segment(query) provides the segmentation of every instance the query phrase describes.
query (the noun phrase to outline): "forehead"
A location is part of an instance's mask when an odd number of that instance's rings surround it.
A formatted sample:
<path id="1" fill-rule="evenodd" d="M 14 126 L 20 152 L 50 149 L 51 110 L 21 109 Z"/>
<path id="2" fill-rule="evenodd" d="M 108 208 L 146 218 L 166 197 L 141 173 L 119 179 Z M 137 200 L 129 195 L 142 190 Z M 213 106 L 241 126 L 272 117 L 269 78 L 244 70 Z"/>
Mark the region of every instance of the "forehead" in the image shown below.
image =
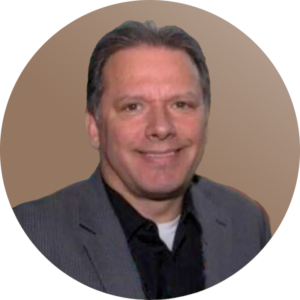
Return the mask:
<path id="1" fill-rule="evenodd" d="M 188 54 L 182 50 L 175 50 L 162 47 L 146 46 L 139 46 L 119 51 L 111 56 L 108 60 L 103 70 L 103 73 L 105 89 L 113 89 L 116 91 L 119 89 L 139 89 L 157 86 L 167 88 L 172 86 L 172 89 L 192 89 L 200 86 L 200 82 L 199 73 L 197 68 Z"/>

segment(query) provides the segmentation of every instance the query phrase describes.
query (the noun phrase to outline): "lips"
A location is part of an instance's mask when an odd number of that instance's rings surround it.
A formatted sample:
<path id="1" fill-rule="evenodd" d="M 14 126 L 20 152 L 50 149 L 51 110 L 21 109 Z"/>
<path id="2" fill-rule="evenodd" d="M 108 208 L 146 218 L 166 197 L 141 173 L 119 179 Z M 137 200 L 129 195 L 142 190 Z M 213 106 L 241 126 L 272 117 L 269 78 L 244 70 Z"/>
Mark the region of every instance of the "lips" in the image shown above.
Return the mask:
<path id="1" fill-rule="evenodd" d="M 161 158 L 174 156 L 176 151 L 167 151 L 165 152 L 148 152 L 142 153 L 145 155 L 149 157 L 157 158 Z"/>
<path id="2" fill-rule="evenodd" d="M 154 161 L 165 162 L 169 162 L 176 158 L 178 153 L 181 149 L 165 149 L 167 150 L 163 150 L 157 151 L 159 150 L 151 151 L 150 150 L 144 151 L 139 151 L 143 158 L 150 162 L 156 162 Z"/>
<path id="3" fill-rule="evenodd" d="M 149 149 L 143 150 L 139 150 L 138 152 L 142 153 L 140 154 L 149 155 L 163 155 L 161 156 L 168 155 L 166 156 L 171 155 L 179 151 L 180 150 L 182 149 L 180 148 L 169 148 L 171 149 L 154 150 L 147 150 Z"/>

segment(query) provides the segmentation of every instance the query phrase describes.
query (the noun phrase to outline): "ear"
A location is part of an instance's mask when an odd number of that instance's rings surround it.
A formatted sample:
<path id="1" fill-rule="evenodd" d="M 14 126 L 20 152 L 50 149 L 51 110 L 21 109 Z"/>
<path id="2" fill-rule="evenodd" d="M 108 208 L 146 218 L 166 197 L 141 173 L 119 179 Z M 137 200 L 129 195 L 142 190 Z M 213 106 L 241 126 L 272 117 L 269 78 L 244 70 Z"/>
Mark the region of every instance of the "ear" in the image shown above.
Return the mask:
<path id="1" fill-rule="evenodd" d="M 97 122 L 96 118 L 95 118 L 94 114 L 91 113 L 87 111 L 85 117 L 85 121 L 88 134 L 90 143 L 92 146 L 94 148 L 98 150 L 99 150 L 100 146 L 99 128 Z"/>

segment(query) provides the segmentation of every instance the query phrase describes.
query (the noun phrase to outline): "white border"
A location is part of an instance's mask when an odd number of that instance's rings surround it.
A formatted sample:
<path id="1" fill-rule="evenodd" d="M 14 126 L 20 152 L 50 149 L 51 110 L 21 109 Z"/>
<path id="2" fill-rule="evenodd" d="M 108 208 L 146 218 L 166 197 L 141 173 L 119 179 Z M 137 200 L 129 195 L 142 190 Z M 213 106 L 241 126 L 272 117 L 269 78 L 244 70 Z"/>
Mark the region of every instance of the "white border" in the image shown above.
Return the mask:
<path id="1" fill-rule="evenodd" d="M 0 77 L 1 87 L 0 115 L 3 120 L 6 105 L 14 85 L 25 66 L 38 49 L 53 35 L 62 28 L 79 17 L 99 8 L 124 1 L 84 1 L 54 0 L 50 1 L 14 0 L 1 3 L 0 15 L 1 35 Z M 178 2 L 196 6 L 212 13 L 230 22 L 250 37 L 267 55 L 273 63 L 282 77 L 293 101 L 295 109 L 299 119 L 300 110 L 299 97 L 299 81 L 300 59 L 299 31 L 300 25 L 297 1 L 242 0 L 225 0 L 195 1 L 177 1 Z M 96 299 L 100 297 L 108 299 L 113 297 L 90 289 L 76 282 L 57 270 L 31 245 L 15 219 L 9 204 L 3 184 L 1 179 L 0 186 L 1 199 L 0 203 L 1 237 L 1 260 L 0 264 L 1 284 L 0 296 L 4 299 L 64 299 Z M 294 299 L 300 299 L 298 270 L 300 266 L 300 246 L 298 229 L 300 224 L 298 215 L 300 210 L 299 200 L 300 194 L 298 181 L 291 205 L 283 222 L 271 242 L 253 262 L 246 268 L 240 271 L 238 276 L 234 276 L 220 284 L 199 294 L 191 295 L 188 299 L 219 297 L 223 299 L 275 299 L 279 298 Z"/>

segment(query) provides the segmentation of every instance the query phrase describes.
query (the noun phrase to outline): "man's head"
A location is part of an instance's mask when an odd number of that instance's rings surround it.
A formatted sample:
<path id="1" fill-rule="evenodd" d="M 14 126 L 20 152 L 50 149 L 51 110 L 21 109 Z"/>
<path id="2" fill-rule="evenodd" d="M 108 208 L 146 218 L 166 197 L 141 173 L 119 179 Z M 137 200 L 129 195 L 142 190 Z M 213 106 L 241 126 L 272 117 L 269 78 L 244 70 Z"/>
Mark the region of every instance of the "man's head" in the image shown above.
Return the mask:
<path id="1" fill-rule="evenodd" d="M 204 58 L 198 43 L 179 28 L 173 27 L 156 28 L 153 22 L 143 24 L 136 22 L 126 22 L 100 40 L 93 53 L 89 69 L 87 115 L 86 120 L 90 141 L 95 148 L 99 148 L 101 156 L 101 172 L 106 181 L 118 190 L 124 190 L 138 197 L 156 200 L 177 197 L 184 192 L 202 157 L 206 140 L 207 121 L 210 107 L 210 85 L 208 73 Z"/>

